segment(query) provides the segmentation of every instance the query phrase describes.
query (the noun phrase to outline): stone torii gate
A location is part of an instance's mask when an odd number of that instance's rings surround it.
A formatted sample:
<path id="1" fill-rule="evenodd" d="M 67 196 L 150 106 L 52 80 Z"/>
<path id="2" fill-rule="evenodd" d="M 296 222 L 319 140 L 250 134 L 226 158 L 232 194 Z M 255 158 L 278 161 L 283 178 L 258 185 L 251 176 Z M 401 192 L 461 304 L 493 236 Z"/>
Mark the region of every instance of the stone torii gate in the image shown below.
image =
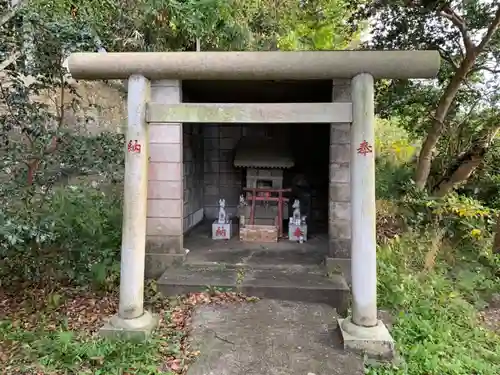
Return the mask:
<path id="1" fill-rule="evenodd" d="M 102 333 L 114 333 L 146 336 L 156 325 L 156 319 L 143 308 L 148 170 L 149 125 L 161 124 L 165 126 L 186 122 L 217 123 L 351 123 L 350 162 L 350 211 L 352 294 L 352 316 L 338 321 L 346 349 L 390 357 L 393 351 L 392 338 L 383 323 L 377 319 L 376 232 L 374 136 L 374 79 L 387 78 L 433 78 L 440 68 L 440 57 L 437 51 L 325 51 L 320 52 L 178 52 L 156 53 L 78 53 L 71 55 L 68 61 L 69 71 L 74 79 L 94 80 L 109 79 L 128 79 L 128 118 L 127 141 L 137 141 L 141 148 L 126 151 L 125 167 L 124 212 L 121 257 L 121 271 L 119 311 L 103 329 Z M 159 95 L 173 95 L 167 91 L 151 95 L 151 86 L 180 86 L 182 80 L 332 80 L 351 79 L 350 101 L 331 103 L 208 104 L 182 103 L 177 90 L 175 100 L 159 99 Z M 158 103 L 150 102 L 151 97 Z"/>

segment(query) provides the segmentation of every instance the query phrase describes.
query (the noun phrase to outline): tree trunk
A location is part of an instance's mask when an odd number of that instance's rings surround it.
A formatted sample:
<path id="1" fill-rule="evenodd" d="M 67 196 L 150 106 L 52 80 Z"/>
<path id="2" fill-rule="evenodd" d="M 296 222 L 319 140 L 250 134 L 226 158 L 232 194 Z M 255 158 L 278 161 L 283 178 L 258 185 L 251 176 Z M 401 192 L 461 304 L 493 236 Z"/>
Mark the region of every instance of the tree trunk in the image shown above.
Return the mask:
<path id="1" fill-rule="evenodd" d="M 453 101 L 459 89 L 461 84 L 465 79 L 468 73 L 473 66 L 478 55 L 482 52 L 497 30 L 500 24 L 500 6 L 498 6 L 494 17 L 480 43 L 476 47 L 473 43 L 464 22 L 448 5 L 442 10 L 445 11 L 448 7 L 448 12 L 441 12 L 444 17 L 450 20 L 458 29 L 461 32 L 466 51 L 464 60 L 460 64 L 453 77 L 446 88 L 439 102 L 432 121 L 432 125 L 425 139 L 420 153 L 415 176 L 415 182 L 417 187 L 421 189 L 425 187 L 430 172 L 433 154 L 440 137 L 443 124 Z"/>
<path id="2" fill-rule="evenodd" d="M 497 127 L 483 135 L 478 142 L 474 145 L 467 152 L 460 156 L 454 166 L 448 174 L 448 176 L 444 177 L 437 185 L 434 190 L 433 195 L 440 197 L 445 195 L 459 185 L 466 182 L 477 168 L 484 161 L 484 156 L 488 150 L 493 140 L 500 129 L 500 124 Z"/>
<path id="3" fill-rule="evenodd" d="M 492 251 L 495 254 L 500 254 L 500 215 L 498 215 L 496 223 L 496 226 L 494 239 Z"/>
<path id="4" fill-rule="evenodd" d="M 453 101 L 460 88 L 461 83 L 464 81 L 468 72 L 472 67 L 475 61 L 476 55 L 470 55 L 464 59 L 449 83 L 440 99 L 432 120 L 432 124 L 431 128 L 428 132 L 421 149 L 415 175 L 415 180 L 416 186 L 420 189 L 424 189 L 430 172 L 434 151 L 441 135 L 443 124 Z"/>
<path id="5" fill-rule="evenodd" d="M 449 178 L 442 181 L 433 193 L 434 196 L 438 197 L 442 197 L 451 191 L 457 186 L 463 183 L 468 180 L 468 179 L 479 165 L 480 165 L 482 161 L 482 157 L 474 157 L 469 160 L 464 161 L 453 173 Z"/>
<path id="6" fill-rule="evenodd" d="M 39 162 L 38 160 L 33 160 L 28 163 L 27 181 L 27 185 L 29 186 L 33 185 L 34 181 L 34 177 L 36 172 L 38 168 Z"/>

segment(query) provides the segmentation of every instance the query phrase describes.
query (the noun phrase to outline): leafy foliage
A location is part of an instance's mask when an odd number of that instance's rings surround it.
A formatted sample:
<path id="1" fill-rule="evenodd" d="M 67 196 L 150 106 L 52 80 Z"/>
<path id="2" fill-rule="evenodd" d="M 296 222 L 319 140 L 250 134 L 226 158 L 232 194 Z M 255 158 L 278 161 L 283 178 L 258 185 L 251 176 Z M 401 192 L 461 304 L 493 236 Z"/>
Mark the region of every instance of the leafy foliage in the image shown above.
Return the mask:
<path id="1" fill-rule="evenodd" d="M 31 284 L 50 284 L 54 282 L 84 284 L 91 280 L 98 286 L 107 286 L 110 276 L 115 283 L 121 236 L 121 193 L 110 189 L 106 192 L 96 188 L 67 185 L 63 187 L 58 187 L 46 193 L 32 196 L 29 202 L 16 204 L 11 201 L 0 214 L 0 256 L 3 260 L 0 269 L 0 281 L 3 287 L 12 284 L 16 285 L 20 282 L 27 282 Z"/>
<path id="2" fill-rule="evenodd" d="M 456 194 L 450 194 L 443 198 L 437 200 L 426 196 L 420 192 L 413 191 L 405 196 L 400 202 L 400 206 L 403 215 L 408 226 L 416 230 L 440 227 L 444 237 L 463 247 L 469 246 L 472 250 L 479 246 L 484 245 L 484 241 L 490 240 L 495 216 L 495 212 L 474 199 Z M 485 247 L 480 249 L 487 253 L 489 247 Z"/>
<path id="3" fill-rule="evenodd" d="M 360 18 L 372 17 L 372 37 L 366 47 L 378 49 L 428 49 L 440 51 L 443 61 L 443 65 L 435 82 L 399 80 L 378 82 L 378 109 L 381 116 L 397 117 L 403 127 L 415 137 L 424 137 L 415 176 L 416 185 L 421 189 L 427 184 L 431 191 L 436 191 L 441 195 L 466 182 L 481 162 L 489 143 L 482 142 L 485 135 L 495 134 L 497 130 L 496 122 L 498 102 L 498 60 L 500 48 L 500 38 L 498 30 L 500 22 L 500 4 L 496 1 L 476 1 L 472 2 L 450 1 L 403 2 L 394 0 L 367 4 L 359 4 L 352 20 L 355 25 Z M 437 177 L 445 170 L 444 176 Z M 472 158 L 475 163 L 467 163 Z"/>
<path id="4" fill-rule="evenodd" d="M 424 234 L 417 232 L 398 237 L 378 249 L 379 269 L 379 304 L 391 310 L 395 317 L 392 333 L 398 344 L 398 348 L 405 357 L 405 365 L 398 367 L 371 368 L 368 373 L 374 375 L 418 375 L 422 374 L 451 375 L 468 375 L 472 373 L 494 374 L 500 372 L 500 346 L 498 342 L 498 336 L 482 327 L 478 319 L 476 307 L 483 308 L 490 293 L 498 289 L 498 282 L 492 270 L 494 265 L 486 266 L 469 253 L 464 254 L 445 246 L 434 238 L 435 232 Z M 440 247 L 440 258 L 432 269 L 425 268 L 434 246 Z M 450 252 L 455 254 L 457 262 L 452 267 L 445 257 L 450 257 Z"/>
<path id="5" fill-rule="evenodd" d="M 3 209 L 0 213 L 0 274 L 2 286 L 22 283 L 46 285 L 55 282 L 83 284 L 92 280 L 101 288 L 117 282 L 116 275 L 121 223 L 121 192 L 112 186 L 113 181 L 122 181 L 124 141 L 122 135 L 105 133 L 92 136 L 79 131 L 78 127 L 92 119 L 79 114 L 80 98 L 75 86 L 62 65 L 67 53 L 77 50 L 87 50 L 96 44 L 91 30 L 78 20 L 69 17 L 59 19 L 49 13 L 64 5 L 56 2 L 33 2 L 17 11 L 23 20 L 23 27 L 10 27 L 13 32 L 0 41 L 5 50 L 24 47 L 27 58 L 3 72 L 0 87 L 2 110 L 0 114 L 0 178 L 2 182 L 0 190 L 0 203 Z M 74 186 L 74 180 L 81 175 L 91 175 L 96 181 L 86 186 Z M 37 30 L 37 39 L 26 38 L 27 30 Z M 101 190 L 100 183 L 107 182 Z"/>
<path id="6" fill-rule="evenodd" d="M 495 373 L 499 371 L 500 347 L 497 334 L 485 328 L 479 311 L 488 307 L 492 294 L 499 292 L 500 260 L 491 250 L 492 234 L 497 211 L 472 198 L 454 193 L 438 199 L 415 187 L 411 179 L 399 180 L 394 171 L 412 171 L 406 164 L 407 159 L 398 159 L 391 145 L 408 141 L 408 135 L 398 127 L 399 120 L 378 123 L 377 140 L 378 149 L 377 162 L 377 186 L 379 195 L 387 201 L 377 201 L 377 231 L 385 234 L 388 226 L 398 224 L 403 228 L 389 231 L 391 235 L 379 241 L 377 252 L 378 264 L 378 289 L 380 306 L 389 310 L 394 318 L 392 332 L 405 362 L 400 366 L 386 366 L 371 368 L 367 372 L 372 375 L 435 374 L 448 374 Z"/>
<path id="7" fill-rule="evenodd" d="M 376 123 L 376 137 L 375 141 L 376 157 L 376 195 L 378 199 L 389 199 L 399 197 L 405 194 L 408 183 L 411 179 L 413 171 L 411 164 L 417 150 L 418 142 L 416 141 L 412 142 L 407 132 L 399 126 L 395 119 L 389 120 L 378 119 Z"/>
<path id="8" fill-rule="evenodd" d="M 194 50 L 198 38 L 204 50 L 328 49 L 350 47 L 366 24 L 367 15 L 375 15 L 371 48 L 437 48 L 446 62 L 435 82 L 407 81 L 379 81 L 377 94 L 378 114 L 387 121 L 377 123 L 377 194 L 392 203 L 385 207 L 392 226 L 402 224 L 408 233 L 401 235 L 399 230 L 378 249 L 380 302 L 396 316 L 393 333 L 407 362 L 407 368 L 370 368 L 370 374 L 444 374 L 499 373 L 500 354 L 497 337 L 477 324 L 476 314 L 493 292 L 498 292 L 498 258 L 488 251 L 495 209 L 484 204 L 497 190 L 498 150 L 496 142 L 483 142 L 485 137 L 494 139 L 498 104 L 495 64 L 498 57 L 499 34 L 495 32 L 467 69 L 457 69 L 469 58 L 461 20 L 474 44 L 484 37 L 484 28 L 494 23 L 496 2 L 379 2 L 376 7 L 366 2 L 284 1 L 176 0 L 104 1 L 32 0 L 20 12 L 25 24 L 12 22 L 1 27 L 0 52 L 3 58 L 17 49 L 29 54 L 1 79 L 2 110 L 1 114 L 0 189 L 0 278 L 3 288 L 18 283 L 43 287 L 29 292 L 50 292 L 40 297 L 45 308 L 23 301 L 5 322 L 0 315 L 0 363 L 8 351 L 9 370 L 34 363 L 46 370 L 67 373 L 79 370 L 100 373 L 159 373 L 158 358 L 167 359 L 169 370 L 181 372 L 188 361 L 183 344 L 185 321 L 184 310 L 171 306 L 162 313 L 167 326 L 161 337 L 142 345 L 97 340 L 90 335 L 101 315 L 116 311 L 115 287 L 118 280 L 118 260 L 121 228 L 121 193 L 119 186 L 123 176 L 123 136 L 107 133 L 91 136 L 69 127 L 67 121 L 73 115 L 77 125 L 93 120 L 78 116 L 80 97 L 61 64 L 71 51 L 93 51 L 102 46 L 109 51 L 163 51 Z M 421 139 L 433 132 L 439 139 L 430 186 L 439 185 L 441 170 L 451 177 L 472 149 L 484 162 L 473 179 L 475 186 L 467 186 L 462 190 L 484 202 L 455 193 L 436 200 L 416 188 L 410 178 L 414 153 L 420 149 Z M 77 289 L 74 296 L 60 290 L 64 284 L 85 286 L 90 283 L 111 293 L 89 297 L 87 289 Z M 450 104 L 441 114 L 436 132 L 436 114 L 441 102 L 449 100 Z M 356 18 L 357 29 L 348 26 L 348 18 Z M 458 88 L 454 94 L 445 90 L 454 82 Z M 87 183 L 77 184 L 74 178 L 84 176 Z M 29 30 L 37 30 L 37 38 L 30 38 Z M 184 301 L 190 308 L 200 301 Z M 85 331 L 85 335 L 74 334 L 75 330 Z M 26 305 L 32 310 L 24 316 Z"/>
<path id="9" fill-rule="evenodd" d="M 178 1 L 144 0 L 134 2 L 118 0 L 104 2 L 59 0 L 55 2 L 48 0 L 31 0 L 37 12 L 44 17 L 56 17 L 58 24 L 63 20 L 79 24 L 83 34 L 103 46 L 109 51 L 164 51 L 195 50 L 196 40 L 201 40 L 203 50 L 270 50 L 278 48 L 287 49 L 333 49 L 349 43 L 358 35 L 343 22 L 350 14 L 344 0 L 338 0 L 333 3 L 324 1 L 310 2 L 254 0 L 242 2 L 231 0 Z M 73 14 L 70 10 L 72 5 L 76 5 L 76 10 Z"/>

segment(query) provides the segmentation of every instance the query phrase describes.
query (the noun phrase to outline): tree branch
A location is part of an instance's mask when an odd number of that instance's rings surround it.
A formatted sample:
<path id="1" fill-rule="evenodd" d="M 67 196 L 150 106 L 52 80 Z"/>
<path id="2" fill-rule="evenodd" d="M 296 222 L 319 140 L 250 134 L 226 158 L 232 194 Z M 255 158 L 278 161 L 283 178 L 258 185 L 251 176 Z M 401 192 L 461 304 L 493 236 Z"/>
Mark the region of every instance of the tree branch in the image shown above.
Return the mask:
<path id="1" fill-rule="evenodd" d="M 0 26 L 4 25 L 6 23 L 10 20 L 11 20 L 14 15 L 15 15 L 18 9 L 22 6 L 24 1 L 22 1 L 17 4 L 14 5 L 3 14 L 0 17 Z"/>
<path id="2" fill-rule="evenodd" d="M 449 20 L 457 27 L 461 34 L 465 47 L 467 53 L 471 53 L 475 52 L 475 46 L 469 34 L 465 21 L 447 4 L 438 14 Z"/>
<path id="3" fill-rule="evenodd" d="M 1 63 L 0 64 L 0 71 L 2 71 L 6 68 L 11 64 L 18 60 L 21 56 L 21 53 L 16 51 L 16 52 L 10 54 L 8 58 Z"/>
<path id="4" fill-rule="evenodd" d="M 6 23 L 15 15 L 16 11 L 15 9 L 13 10 L 9 10 L 4 14 L 0 16 L 0 26 L 4 25 Z"/>
<path id="5" fill-rule="evenodd" d="M 500 5 L 499 5 L 495 14 L 495 16 L 492 22 L 489 26 L 485 35 L 477 47 L 477 52 L 481 52 L 489 41 L 490 41 L 500 24 Z"/>
<path id="6" fill-rule="evenodd" d="M 62 126 L 64 122 L 65 114 L 65 102 L 64 104 L 65 98 L 65 79 L 64 72 L 65 71 L 61 70 L 59 75 L 60 83 L 61 81 L 60 96 L 60 104 L 58 109 L 59 115 L 58 124 L 58 128 L 59 130 Z M 56 105 L 57 107 L 57 102 Z"/>
<path id="7" fill-rule="evenodd" d="M 485 66 L 478 66 L 472 69 L 468 72 L 468 76 L 474 73 L 481 71 L 486 71 L 492 74 L 498 74 L 500 73 L 500 69 L 496 69 L 491 67 Z"/>

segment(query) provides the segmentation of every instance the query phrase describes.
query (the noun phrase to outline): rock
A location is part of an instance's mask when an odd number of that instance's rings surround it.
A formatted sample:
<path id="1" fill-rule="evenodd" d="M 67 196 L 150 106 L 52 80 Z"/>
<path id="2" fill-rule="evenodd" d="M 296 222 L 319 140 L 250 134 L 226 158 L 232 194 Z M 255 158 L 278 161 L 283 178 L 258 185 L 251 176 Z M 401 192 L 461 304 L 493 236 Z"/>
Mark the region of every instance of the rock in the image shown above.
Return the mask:
<path id="1" fill-rule="evenodd" d="M 489 306 L 491 308 L 500 308 L 500 293 L 497 293 L 492 296 Z"/>
<path id="2" fill-rule="evenodd" d="M 378 319 L 382 321 L 387 327 L 390 332 L 394 323 L 394 318 L 389 311 L 381 310 L 379 310 L 378 313 Z"/>

